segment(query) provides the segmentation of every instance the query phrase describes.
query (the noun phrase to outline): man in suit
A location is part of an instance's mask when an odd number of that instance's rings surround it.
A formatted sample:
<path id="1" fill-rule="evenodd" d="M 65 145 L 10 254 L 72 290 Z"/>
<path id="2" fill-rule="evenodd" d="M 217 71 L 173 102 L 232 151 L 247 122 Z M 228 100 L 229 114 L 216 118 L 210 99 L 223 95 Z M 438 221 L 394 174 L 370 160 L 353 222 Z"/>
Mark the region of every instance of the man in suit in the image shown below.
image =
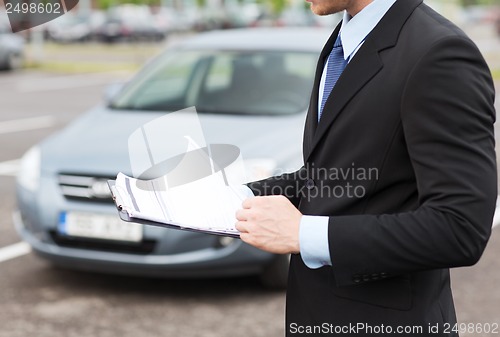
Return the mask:
<path id="1" fill-rule="evenodd" d="M 493 125 L 495 120 L 493 84 L 488 67 L 477 48 L 463 32 L 419 0 L 308 0 L 316 14 L 325 15 L 345 10 L 344 20 L 334 31 L 320 56 L 305 128 L 303 146 L 304 166 L 296 172 L 248 184 L 256 197 L 246 200 L 237 215 L 242 240 L 266 251 L 281 254 L 292 253 L 287 294 L 286 319 L 286 336 L 335 334 L 350 336 L 394 335 L 407 336 L 454 336 L 456 319 L 450 284 L 449 268 L 473 265 L 478 261 L 490 235 L 497 191 Z"/>

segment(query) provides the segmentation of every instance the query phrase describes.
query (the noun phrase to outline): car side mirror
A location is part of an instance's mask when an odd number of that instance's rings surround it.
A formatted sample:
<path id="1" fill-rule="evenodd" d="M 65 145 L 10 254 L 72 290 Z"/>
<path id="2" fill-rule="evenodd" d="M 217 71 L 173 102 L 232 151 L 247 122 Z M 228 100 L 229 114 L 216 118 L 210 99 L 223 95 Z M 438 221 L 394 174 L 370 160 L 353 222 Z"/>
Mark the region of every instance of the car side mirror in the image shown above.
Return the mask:
<path id="1" fill-rule="evenodd" d="M 117 82 L 119 83 L 113 83 L 107 86 L 104 91 L 104 99 L 106 104 L 110 104 L 112 101 L 125 85 L 125 83 L 121 82 Z"/>

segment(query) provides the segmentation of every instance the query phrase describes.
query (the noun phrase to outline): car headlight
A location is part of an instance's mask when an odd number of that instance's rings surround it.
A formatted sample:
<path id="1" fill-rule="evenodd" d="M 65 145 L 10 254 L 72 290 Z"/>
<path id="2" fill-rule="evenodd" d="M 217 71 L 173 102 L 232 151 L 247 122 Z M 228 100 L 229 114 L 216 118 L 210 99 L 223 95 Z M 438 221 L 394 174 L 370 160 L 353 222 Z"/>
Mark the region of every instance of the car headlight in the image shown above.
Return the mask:
<path id="1" fill-rule="evenodd" d="M 39 146 L 34 146 L 24 154 L 21 160 L 21 165 L 20 170 L 17 176 L 17 180 L 20 186 L 32 192 L 36 190 L 39 186 L 40 174 L 41 154 Z"/>
<path id="2" fill-rule="evenodd" d="M 272 176 L 276 173 L 277 165 L 276 161 L 272 159 L 266 158 L 257 158 L 253 159 L 248 159 L 244 160 L 245 169 L 247 174 L 248 181 L 255 181 L 267 178 Z"/>

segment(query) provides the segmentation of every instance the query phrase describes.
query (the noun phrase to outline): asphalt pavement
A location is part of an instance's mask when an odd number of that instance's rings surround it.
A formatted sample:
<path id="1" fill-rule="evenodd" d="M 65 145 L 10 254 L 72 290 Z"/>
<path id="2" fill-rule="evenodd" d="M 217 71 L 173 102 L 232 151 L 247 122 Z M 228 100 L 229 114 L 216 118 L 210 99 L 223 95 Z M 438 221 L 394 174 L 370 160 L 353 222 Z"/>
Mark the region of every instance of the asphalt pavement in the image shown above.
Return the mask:
<path id="1" fill-rule="evenodd" d="M 0 337 L 23 337 L 27 336 L 48 337 L 138 337 L 175 336 L 190 337 L 227 337 L 231 336 L 262 337 L 284 336 L 284 292 L 264 290 L 255 277 L 213 280 L 165 280 L 104 275 L 75 272 L 52 267 L 28 251 L 15 232 L 11 215 L 15 209 L 14 178 L 20 156 L 34 144 L 64 126 L 101 100 L 106 83 L 123 81 L 128 75 L 121 73 L 58 75 L 25 71 L 14 74 L 0 74 L 0 211 L 2 215 L 0 219 Z M 473 267 L 453 270 L 453 286 L 459 322 L 479 324 L 492 323 L 500 324 L 500 233 L 496 228 L 481 262 Z M 464 333 L 462 336 L 500 336 L 500 333 Z"/>
<path id="2" fill-rule="evenodd" d="M 127 76 L 121 73 L 77 75 L 60 75 L 31 72 L 0 73 L 0 211 L 2 215 L 0 219 L 0 337 L 23 337 L 27 336 L 48 337 L 98 337 L 215 336 L 219 337 L 240 335 L 265 337 L 283 335 L 284 292 L 264 290 L 255 277 L 214 280 L 163 280 L 82 273 L 59 269 L 50 266 L 32 253 L 27 253 L 14 229 L 11 214 L 15 208 L 14 177 L 19 158 L 34 144 L 66 125 L 88 109 L 100 102 L 107 83 L 124 81 Z"/>

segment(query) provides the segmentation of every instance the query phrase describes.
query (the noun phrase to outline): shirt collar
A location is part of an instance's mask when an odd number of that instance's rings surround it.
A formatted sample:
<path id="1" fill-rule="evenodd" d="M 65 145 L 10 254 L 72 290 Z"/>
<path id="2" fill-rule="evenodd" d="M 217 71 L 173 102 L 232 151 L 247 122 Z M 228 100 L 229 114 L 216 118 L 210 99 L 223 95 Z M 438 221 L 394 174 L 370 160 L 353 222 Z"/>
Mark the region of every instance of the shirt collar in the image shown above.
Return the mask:
<path id="1" fill-rule="evenodd" d="M 382 18 L 396 1 L 397 0 L 374 0 L 353 17 L 351 17 L 345 10 L 340 34 L 341 36 L 344 54 L 344 59 L 348 60 L 351 55 L 355 52 L 365 39 L 368 34 L 372 31 Z"/>

